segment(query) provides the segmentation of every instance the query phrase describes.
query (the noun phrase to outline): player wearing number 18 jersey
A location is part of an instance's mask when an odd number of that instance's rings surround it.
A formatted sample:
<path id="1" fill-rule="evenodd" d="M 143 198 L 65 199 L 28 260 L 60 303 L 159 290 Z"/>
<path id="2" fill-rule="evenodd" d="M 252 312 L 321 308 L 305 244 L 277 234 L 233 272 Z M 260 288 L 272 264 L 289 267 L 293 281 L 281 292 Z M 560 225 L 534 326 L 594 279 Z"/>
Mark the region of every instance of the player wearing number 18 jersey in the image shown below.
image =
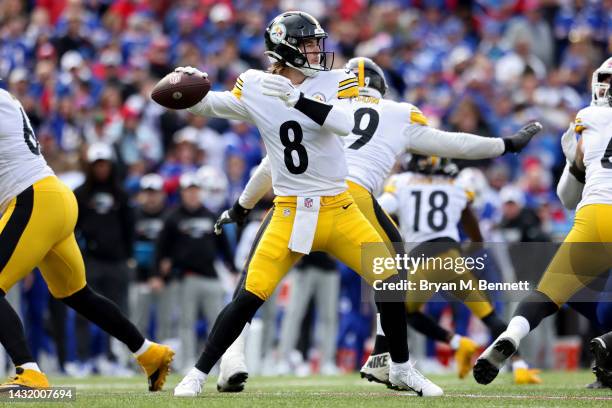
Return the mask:
<path id="1" fill-rule="evenodd" d="M 23 327 L 17 315 L 5 297 L 9 290 L 35 268 L 39 268 L 53 296 L 59 299 L 127 345 L 134 354 L 149 378 L 149 390 L 158 391 L 164 384 L 174 352 L 169 347 L 152 343 L 145 339 L 112 302 L 91 290 L 86 282 L 83 260 L 73 232 L 77 218 L 77 203 L 73 192 L 59 180 L 48 166 L 41 153 L 39 145 L 23 107 L 12 95 L 0 88 L 0 209 L 3 213 L 0 222 L 0 343 L 4 346 L 16 367 L 16 376 L 0 386 L 0 392 L 26 388 L 45 388 L 49 386 L 48 380 L 36 364 L 25 339 Z"/>
<path id="2" fill-rule="evenodd" d="M 553 314 L 577 292 L 603 274 L 608 272 L 612 264 L 612 96 L 611 88 L 612 78 L 612 58 L 608 58 L 594 73 L 592 80 L 592 104 L 578 112 L 576 119 L 562 138 L 562 146 L 568 162 L 556 190 L 565 206 L 577 208 L 573 226 L 541 278 L 536 290 L 527 296 L 519 305 L 507 328 L 481 356 L 474 367 L 474 377 L 479 383 L 488 384 L 497 376 L 500 368 L 519 346 L 521 340 L 540 323 L 542 319 Z M 577 144 L 575 135 L 580 135 Z M 586 168 L 586 174 L 580 170 Z"/>
<path id="3" fill-rule="evenodd" d="M 392 176 L 386 186 L 384 194 L 378 199 L 381 205 L 387 212 L 397 215 L 406 248 L 413 258 L 423 257 L 444 260 L 445 264 L 431 262 L 410 273 L 409 278 L 418 290 L 411 291 L 407 298 L 406 309 L 409 322 L 415 322 L 421 308 L 435 293 L 434 288 L 420 289 L 419 282 L 446 284 L 452 289 L 447 292 L 456 300 L 463 302 L 475 316 L 481 320 L 496 338 L 504 329 L 505 324 L 496 313 L 486 294 L 478 289 L 478 281 L 469 268 L 448 269 L 446 262 L 454 259 L 462 262 L 461 258 L 459 225 L 463 228 L 472 242 L 483 242 L 478 222 L 470 206 L 473 196 L 471 186 L 465 185 L 455 177 L 458 171 L 456 165 L 447 159 L 412 155 L 406 172 Z M 453 335 L 445 329 L 435 326 L 422 318 L 413 326 L 425 335 L 438 341 L 447 343 L 456 350 L 455 355 L 459 377 L 463 378 L 470 372 L 472 356 L 477 351 L 477 344 L 469 339 Z M 528 369 L 525 362 L 516 357 L 513 363 L 515 382 L 521 384 L 542 382 L 537 375 L 539 370 Z M 381 347 L 374 346 L 382 351 L 384 347 L 384 341 Z M 367 365 L 361 371 L 369 372 Z"/>

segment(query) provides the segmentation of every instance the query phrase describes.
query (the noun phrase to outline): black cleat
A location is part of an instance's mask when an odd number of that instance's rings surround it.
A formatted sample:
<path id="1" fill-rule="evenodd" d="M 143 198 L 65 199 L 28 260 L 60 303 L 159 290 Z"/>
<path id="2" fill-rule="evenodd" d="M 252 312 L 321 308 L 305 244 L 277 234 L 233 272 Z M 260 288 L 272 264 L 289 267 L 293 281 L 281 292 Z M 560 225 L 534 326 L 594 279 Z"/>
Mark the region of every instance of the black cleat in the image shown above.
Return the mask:
<path id="1" fill-rule="evenodd" d="M 516 352 L 516 348 L 513 342 L 507 338 L 504 338 L 497 340 L 490 346 L 483 353 L 478 359 L 473 370 L 473 376 L 478 383 L 486 385 L 492 382 L 497 376 L 500 369 L 507 359 L 511 357 Z"/>
<path id="2" fill-rule="evenodd" d="M 607 389 L 610 387 L 605 386 L 601 381 L 597 380 L 592 383 L 586 385 L 585 388 L 590 389 Z"/>
<path id="3" fill-rule="evenodd" d="M 222 392 L 241 392 L 245 389 L 245 384 L 248 378 L 248 372 L 238 372 L 229 377 L 223 388 L 217 383 L 217 391 Z"/>
<path id="4" fill-rule="evenodd" d="M 612 388 L 612 357 L 610 352 L 607 348 L 605 342 L 599 337 L 594 337 L 589 344 L 589 348 L 595 359 L 595 363 L 592 370 L 595 375 L 597 380 L 593 383 L 588 385 L 587 388 L 593 389 Z"/>

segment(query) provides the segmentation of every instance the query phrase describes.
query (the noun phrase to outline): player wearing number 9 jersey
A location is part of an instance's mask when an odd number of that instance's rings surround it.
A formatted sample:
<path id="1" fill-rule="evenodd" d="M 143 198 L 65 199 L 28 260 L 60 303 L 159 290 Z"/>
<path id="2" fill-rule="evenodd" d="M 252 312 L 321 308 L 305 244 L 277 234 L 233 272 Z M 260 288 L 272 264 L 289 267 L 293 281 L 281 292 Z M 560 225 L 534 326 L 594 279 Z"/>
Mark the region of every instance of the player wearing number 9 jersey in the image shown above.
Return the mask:
<path id="1" fill-rule="evenodd" d="M 25 339 L 23 327 L 17 315 L 5 297 L 9 290 L 35 268 L 39 268 L 53 296 L 59 299 L 127 345 L 135 355 L 149 378 L 149 390 L 154 391 L 160 390 L 164 384 L 174 352 L 169 347 L 155 344 L 145 339 L 112 302 L 96 293 L 87 286 L 83 260 L 73 232 L 77 218 L 77 203 L 73 192 L 59 180 L 48 166 L 40 151 L 39 145 L 23 107 L 12 95 L 0 88 L 0 210 L 2 214 L 0 221 L 0 328 L 0 343 L 4 346 L 16 367 L 16 376 L 0 386 L 0 393 L 25 388 L 45 388 L 49 386 L 48 380 L 36 364 Z"/>
<path id="2" fill-rule="evenodd" d="M 341 137 L 349 134 L 355 123 L 349 105 L 341 101 L 358 95 L 358 80 L 350 70 L 333 70 L 326 65 L 327 54 L 324 50 L 324 40 L 327 35 L 316 19 L 304 12 L 286 12 L 276 17 L 268 26 L 265 34 L 267 54 L 274 63 L 268 72 L 250 70 L 240 75 L 232 92 L 209 92 L 201 102 L 188 110 L 195 114 L 236 119 L 256 124 L 266 147 L 273 190 L 276 195 L 274 208 L 265 218 L 245 267 L 246 273 L 233 299 L 220 314 L 215 323 L 198 362 L 175 388 L 174 396 L 193 397 L 199 394 L 210 370 L 276 288 L 277 284 L 300 258 L 312 250 L 328 252 L 356 271 L 371 285 L 375 281 L 400 282 L 396 268 L 387 268 L 378 275 L 364 265 L 372 265 L 372 259 L 361 259 L 361 244 L 368 242 L 383 243 L 382 239 L 357 208 L 346 186 L 347 169 Z M 398 301 L 382 302 L 380 292 L 376 297 L 382 324 L 388 334 L 392 362 L 390 381 L 400 389 L 412 389 L 421 395 L 436 396 L 443 394 L 441 389 L 415 372 L 408 360 L 407 335 L 401 293 L 395 293 Z M 373 258 L 392 256 L 385 246 L 381 246 L 367 255 Z M 178 71 L 195 75 L 205 75 L 190 67 Z M 245 212 L 237 207 L 236 212 Z"/>

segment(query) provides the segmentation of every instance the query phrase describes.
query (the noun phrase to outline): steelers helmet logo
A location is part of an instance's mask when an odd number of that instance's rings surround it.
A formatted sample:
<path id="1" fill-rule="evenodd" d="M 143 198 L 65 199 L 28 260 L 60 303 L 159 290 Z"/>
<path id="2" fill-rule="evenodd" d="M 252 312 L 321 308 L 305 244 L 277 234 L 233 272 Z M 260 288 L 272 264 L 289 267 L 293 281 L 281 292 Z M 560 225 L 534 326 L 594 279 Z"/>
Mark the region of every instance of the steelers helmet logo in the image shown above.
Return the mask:
<path id="1" fill-rule="evenodd" d="M 273 43 L 278 44 L 282 42 L 285 39 L 287 32 L 285 25 L 281 23 L 275 23 L 270 29 L 270 39 Z"/>

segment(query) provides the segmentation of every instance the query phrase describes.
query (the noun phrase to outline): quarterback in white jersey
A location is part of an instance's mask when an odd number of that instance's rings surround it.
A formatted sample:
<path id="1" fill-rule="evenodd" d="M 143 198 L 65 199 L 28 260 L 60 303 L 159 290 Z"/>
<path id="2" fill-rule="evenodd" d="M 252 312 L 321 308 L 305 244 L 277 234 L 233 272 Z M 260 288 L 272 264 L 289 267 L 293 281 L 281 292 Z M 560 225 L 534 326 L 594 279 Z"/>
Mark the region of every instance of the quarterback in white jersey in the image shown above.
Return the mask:
<path id="1" fill-rule="evenodd" d="M 77 201 L 72 191 L 54 175 L 43 157 L 37 140 L 28 118 L 20 102 L 7 92 L 0 88 L 0 203 L 2 215 L 0 219 L 0 328 L 0 343 L 7 351 L 16 368 L 16 375 L 0 386 L 0 393 L 24 389 L 49 388 L 48 379 L 35 362 L 25 338 L 23 327 L 17 315 L 5 297 L 12 287 L 38 267 L 52 295 L 65 303 L 127 345 L 129 349 L 137 355 L 137 359 L 149 378 L 149 390 L 154 391 L 160 390 L 164 384 L 174 352 L 169 347 L 152 343 L 145 339 L 112 302 L 96 293 L 87 285 L 83 259 L 74 235 L 78 212 Z"/>
<path id="2" fill-rule="evenodd" d="M 353 127 L 352 111 L 338 103 L 340 99 L 357 95 L 357 80 L 350 71 L 342 70 L 322 71 L 314 77 L 308 77 L 301 83 L 294 86 L 286 77 L 258 70 L 249 70 L 240 75 L 232 92 L 211 92 L 199 103 L 188 110 L 194 114 L 223 117 L 245 121 L 256 125 L 262 136 L 271 165 L 274 193 L 278 196 L 334 196 L 346 190 L 347 168 L 343 153 L 343 142 L 339 136 L 346 136 Z M 282 98 L 271 98 L 268 89 L 272 86 L 286 87 L 294 99 L 287 103 Z M 312 120 L 303 120 L 310 115 Z M 311 99 L 303 97 L 307 94 Z"/>
<path id="3" fill-rule="evenodd" d="M 496 157 L 508 152 L 519 152 L 542 127 L 537 123 L 529 124 L 514 135 L 502 139 L 485 137 L 464 133 L 446 132 L 429 127 L 423 114 L 413 105 L 382 99 L 388 87 L 382 69 L 370 59 L 358 57 L 350 60 L 344 68 L 355 73 L 360 94 L 351 96 L 350 104 L 355 120 L 355 124 L 350 134 L 344 138 L 344 153 L 348 166 L 347 179 L 349 190 L 358 208 L 387 244 L 402 241 L 400 233 L 388 215 L 380 208 L 373 195 L 379 193 L 397 158 L 407 150 L 417 153 L 441 155 L 447 157 L 466 159 L 479 159 Z M 219 228 L 223 224 L 243 220 L 246 214 L 269 189 L 274 179 L 271 160 L 266 156 L 249 181 L 245 189 L 233 208 L 223 213 L 217 224 Z M 375 381 L 387 382 L 386 378 L 378 376 Z M 343 161 L 338 156 L 335 161 Z"/>
<path id="4" fill-rule="evenodd" d="M 270 23 L 265 31 L 266 53 L 274 62 L 269 72 L 250 70 L 240 75 L 232 92 L 210 92 L 189 111 L 196 114 L 242 120 L 255 124 L 259 129 L 268 154 L 270 172 L 267 177 L 277 195 L 274 208 L 264 220 L 245 268 L 246 274 L 231 303 L 221 312 L 214 325 L 203 352 L 196 365 L 175 388 L 174 396 L 193 397 L 199 394 L 210 370 L 232 343 L 289 270 L 303 255 L 313 251 L 328 252 L 356 271 L 370 284 L 377 280 L 400 281 L 396 268 L 387 268 L 380 276 L 364 266 L 372 263 L 360 259 L 361 243 L 384 241 L 358 209 L 347 189 L 346 178 L 348 174 L 341 137 L 348 135 L 355 124 L 349 105 L 341 101 L 358 95 L 358 80 L 350 70 L 332 70 L 326 64 L 327 54 L 324 50 L 324 41 L 327 35 L 315 18 L 306 13 L 295 11 L 281 14 Z M 383 326 L 388 330 L 391 356 L 390 382 L 400 389 L 413 390 L 424 396 L 439 396 L 442 390 L 418 373 L 408 361 L 407 335 L 402 302 L 377 302 Z M 231 210 L 233 220 L 243 217 L 248 211 L 237 202 Z M 177 68 L 178 72 L 194 75 L 206 75 L 192 68 Z M 382 244 L 379 253 L 370 256 L 392 256 Z M 244 382 L 245 375 L 237 377 Z"/>
<path id="5" fill-rule="evenodd" d="M 540 323 L 542 319 L 553 314 L 576 293 L 612 267 L 610 244 L 612 240 L 612 127 L 612 58 L 608 58 L 594 73 L 592 80 L 592 104 L 578 112 L 575 122 L 562 137 L 562 146 L 567 162 L 556 191 L 564 205 L 569 208 L 577 208 L 573 227 L 543 274 L 535 291 L 527 296 L 519 305 L 507 328 L 483 354 L 478 360 L 474 368 L 474 377 L 479 383 L 488 384 L 497 376 L 499 369 L 514 352 L 524 337 Z M 534 302 L 540 303 L 534 308 Z"/>

